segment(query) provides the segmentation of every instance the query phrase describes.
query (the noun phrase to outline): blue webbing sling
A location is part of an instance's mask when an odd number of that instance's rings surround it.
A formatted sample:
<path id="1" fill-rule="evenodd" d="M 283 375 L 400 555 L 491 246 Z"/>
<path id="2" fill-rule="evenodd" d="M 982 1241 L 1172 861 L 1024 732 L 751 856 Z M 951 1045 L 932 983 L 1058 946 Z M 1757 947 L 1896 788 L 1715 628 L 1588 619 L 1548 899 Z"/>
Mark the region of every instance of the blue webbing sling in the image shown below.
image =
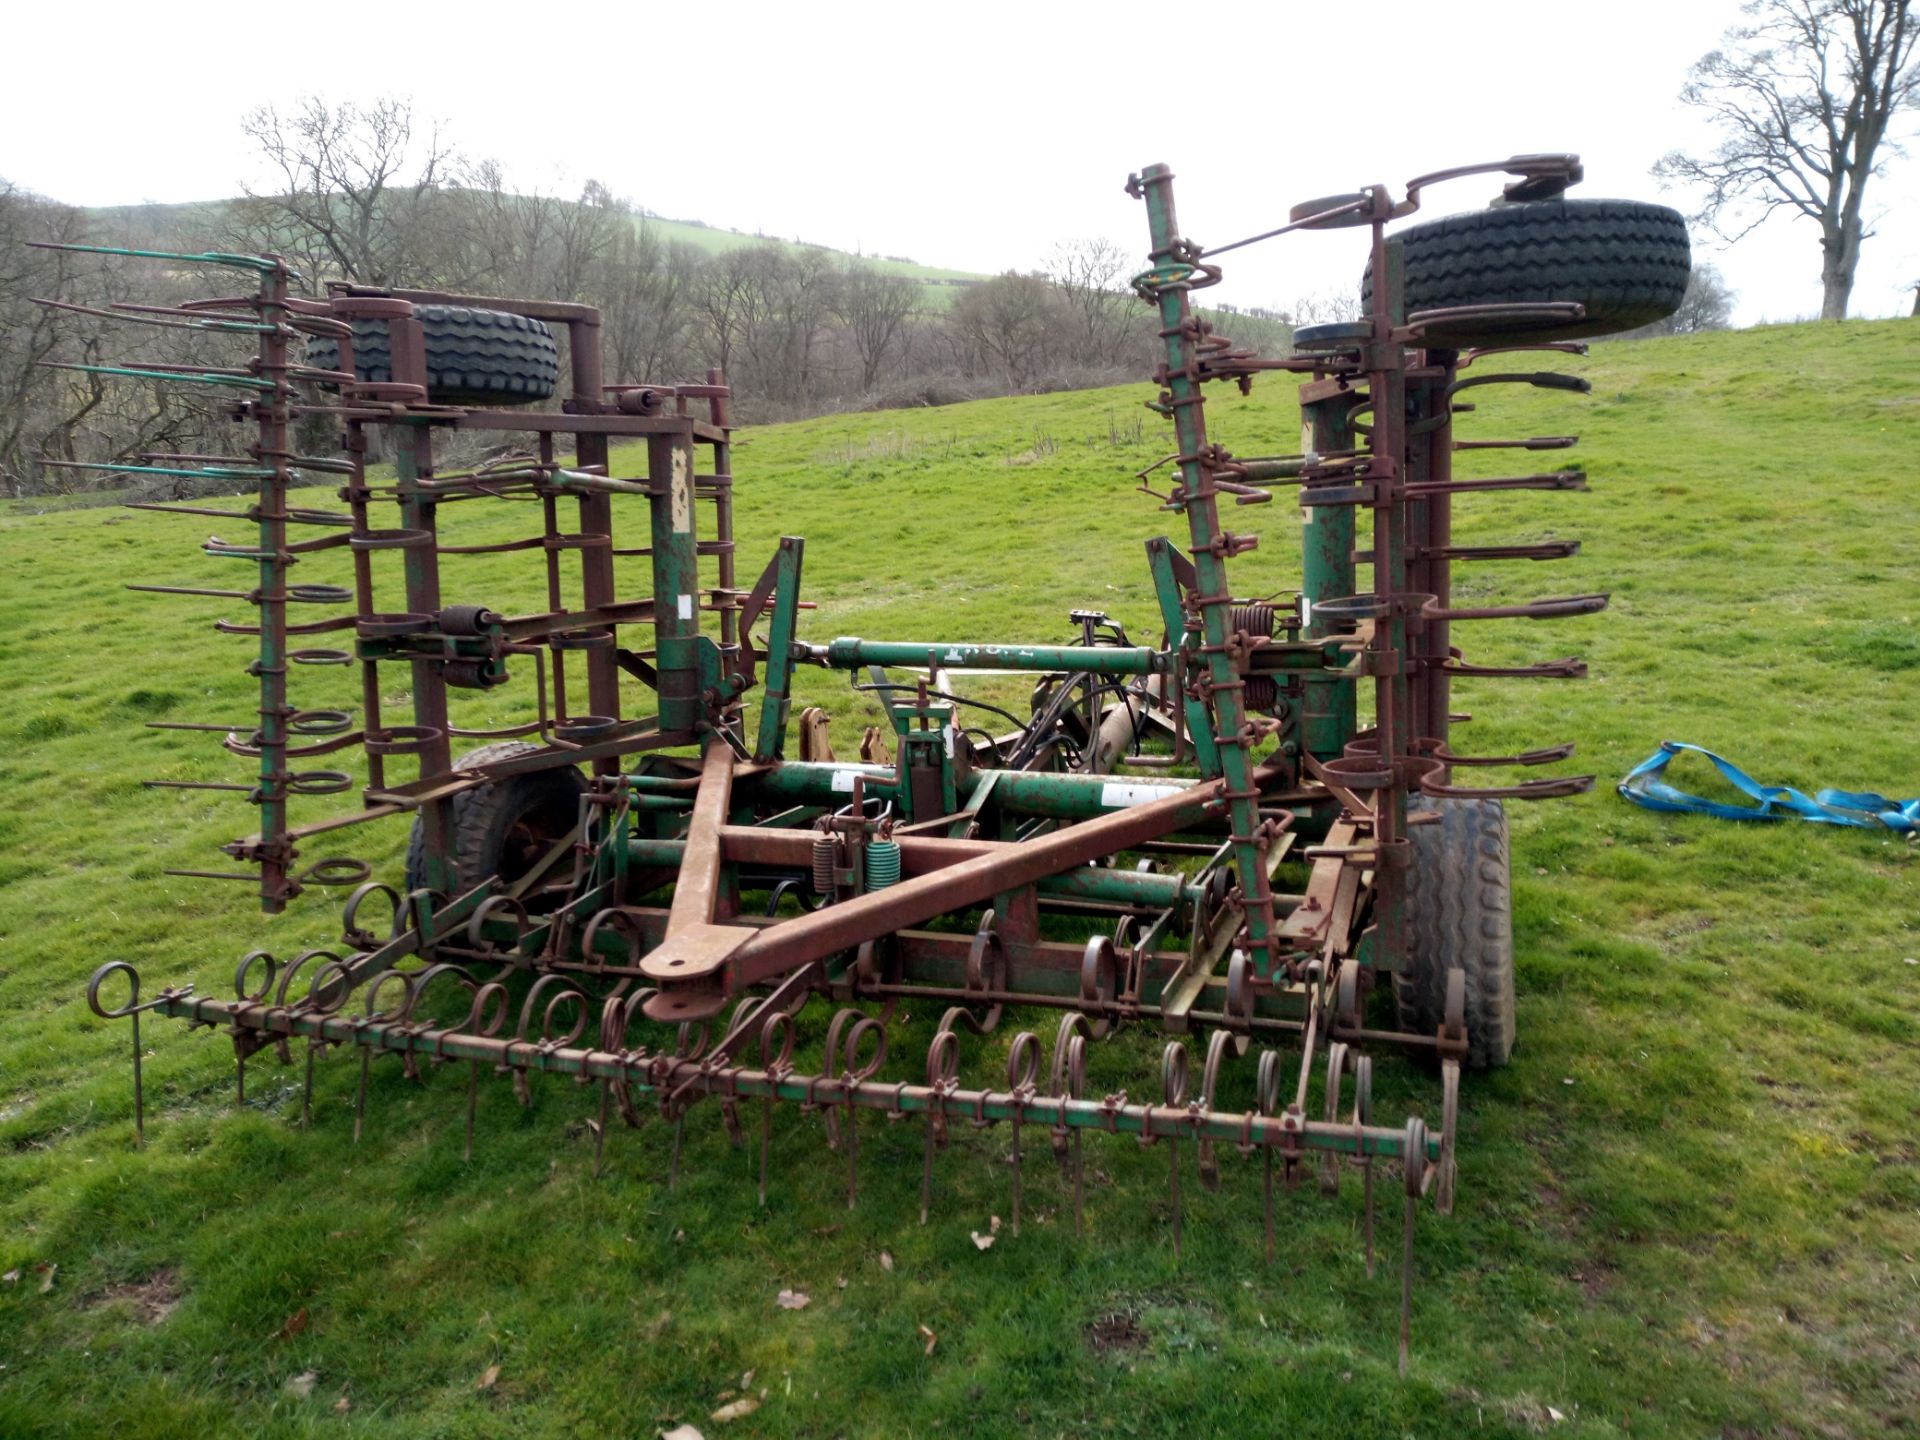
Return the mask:
<path id="1" fill-rule="evenodd" d="M 1884 827 L 1909 838 L 1920 836 L 1920 798 L 1901 801 L 1870 792 L 1849 792 L 1827 788 L 1810 797 L 1792 787 L 1760 785 L 1727 759 L 1696 745 L 1663 740 L 1659 750 L 1636 767 L 1618 784 L 1618 792 L 1633 803 L 1657 812 L 1702 814 L 1729 820 L 1763 820 L 1798 819 L 1816 823 L 1862 828 Z M 1712 802 L 1667 784 L 1662 774 L 1675 756 L 1683 752 L 1697 753 L 1711 762 L 1728 782 L 1758 803 L 1751 807 Z"/>

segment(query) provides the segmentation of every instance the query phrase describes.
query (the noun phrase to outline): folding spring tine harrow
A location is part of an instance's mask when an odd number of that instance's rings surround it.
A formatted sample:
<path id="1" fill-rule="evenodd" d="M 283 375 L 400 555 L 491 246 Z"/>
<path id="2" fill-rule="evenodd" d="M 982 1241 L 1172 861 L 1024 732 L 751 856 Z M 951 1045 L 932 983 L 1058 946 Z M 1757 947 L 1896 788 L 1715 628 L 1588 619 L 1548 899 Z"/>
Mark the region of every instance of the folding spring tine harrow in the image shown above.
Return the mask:
<path id="1" fill-rule="evenodd" d="M 316 1060 L 338 1046 L 357 1051 L 352 1136 L 364 1137 L 374 1060 L 387 1056 L 409 1081 L 464 1065 L 463 1157 L 472 1157 L 482 1075 L 505 1076 L 524 1107 L 545 1075 L 585 1088 L 594 1175 L 617 1171 L 609 1130 L 665 1120 L 665 1179 L 677 1183 L 689 1117 L 709 1099 L 768 1206 L 776 1110 L 814 1117 L 853 1207 L 876 1113 L 918 1132 L 921 1223 L 930 1223 L 955 1126 L 1004 1136 L 1012 1239 L 1032 1228 L 1031 1130 L 1045 1129 L 1077 1237 L 1085 1234 L 1087 1133 L 1165 1148 L 1171 1253 L 1182 1256 L 1192 1176 L 1216 1190 L 1223 1145 L 1261 1167 L 1263 1255 L 1282 1248 L 1274 1190 L 1361 1171 L 1360 1259 L 1374 1276 L 1380 1162 L 1403 1188 L 1400 1365 L 1408 1365 L 1418 1204 L 1454 1205 L 1461 1068 L 1503 1064 L 1512 1043 L 1511 946 L 1437 923 L 1435 895 L 1506 907 L 1504 802 L 1578 794 L 1591 776 L 1480 783 L 1483 770 L 1563 762 L 1570 744 L 1475 756 L 1452 748 L 1455 679 L 1583 675 L 1578 660 L 1477 665 L 1454 646 L 1453 627 L 1516 618 L 1550 625 L 1604 608 L 1604 594 L 1459 604 L 1452 566 L 1570 559 L 1578 542 L 1458 543 L 1456 496 L 1585 490 L 1583 469 L 1456 477 L 1456 452 L 1565 451 L 1574 437 L 1456 438 L 1468 393 L 1504 383 L 1578 393 L 1585 383 L 1552 371 L 1473 369 L 1483 358 L 1533 349 L 1565 354 L 1613 321 L 1549 282 L 1527 303 L 1465 292 L 1421 261 L 1422 227 L 1387 233 L 1438 181 L 1498 171 L 1513 177 L 1484 225 L 1612 224 L 1557 198 L 1581 176 L 1574 156 L 1531 155 L 1306 202 L 1280 228 L 1208 250 L 1183 237 L 1164 165 L 1128 181 L 1148 211 L 1149 265 L 1132 287 L 1157 316 L 1164 355 L 1150 407 L 1173 424 L 1174 450 L 1135 479 L 1184 530 L 1146 541 L 1162 643 L 1140 646 L 1113 616 L 1072 611 L 1073 641 L 802 639 L 803 541 L 785 536 L 750 587 L 737 585 L 728 390 L 720 372 L 681 387 L 603 383 L 597 312 L 581 306 L 340 285 L 309 297 L 277 257 L 168 257 L 249 272 L 252 294 L 126 311 L 130 320 L 252 341 L 246 365 L 100 367 L 232 390 L 254 438 L 241 455 L 149 454 L 117 469 L 256 485 L 252 507 L 150 506 L 257 522 L 257 534 L 202 550 L 256 567 L 255 588 L 142 584 L 144 592 L 250 602 L 257 622 L 217 625 L 258 645 L 254 720 L 155 722 L 214 734 L 257 768 L 252 784 L 167 778 L 159 786 L 245 792 L 261 824 L 225 850 L 254 882 L 271 912 L 313 885 L 351 886 L 336 944 L 241 960 L 229 1000 L 174 987 L 144 1002 L 131 964 L 109 961 L 87 988 L 94 1014 L 135 1024 L 135 1141 L 145 1139 L 138 1017 L 151 1009 L 229 1035 L 242 1105 L 250 1056 L 305 1041 L 301 1123 L 313 1125 Z M 1298 331 L 1292 354 L 1265 359 L 1217 334 L 1193 297 L 1222 278 L 1218 256 L 1295 230 L 1349 228 L 1369 239 L 1365 319 Z M 1235 457 L 1208 434 L 1206 387 L 1296 374 L 1307 445 L 1298 456 Z M 1245 594 L 1233 576 L 1263 537 L 1225 522 L 1292 486 L 1304 521 L 1298 590 Z M 835 759 L 823 711 L 807 710 L 786 753 L 800 666 L 837 671 L 884 714 L 854 762 Z M 464 555 L 538 554 L 548 608 L 523 616 L 449 598 Z M 389 885 L 344 855 L 296 863 L 322 835 L 396 815 L 414 824 L 405 879 Z M 1384 1051 L 1438 1062 L 1440 1116 L 1387 1124 L 1375 1112 L 1375 1056 Z M 1157 1084 L 1094 1094 L 1088 1052 L 1133 1025 L 1162 1030 Z M 521 507 L 538 529 L 511 542 L 447 544 L 438 514 L 453 503 Z M 499 392 L 431 363 L 437 347 L 478 345 L 476 307 L 513 340 L 495 356 Z M 462 471 L 436 464 L 439 439 L 460 432 L 527 437 L 500 459 Z M 519 723 L 461 726 L 464 695 L 516 683 L 527 693 Z M 1032 677 L 1031 715 L 1024 719 L 954 682 L 981 671 Z M 287 694 L 293 665 L 357 678 L 356 696 L 302 709 Z M 294 455 L 290 426 L 312 416 L 340 426 L 339 455 Z M 338 512 L 289 506 L 289 487 L 306 471 L 340 480 Z M 922 1056 L 899 1058 L 902 1001 L 940 1015 Z M 357 810 L 295 824 L 295 803 L 358 789 Z M 563 329 L 573 390 L 560 411 L 521 408 L 555 385 Z M 404 668 L 413 711 L 404 723 L 382 713 L 392 667 Z M 392 432 L 393 478 L 368 468 L 374 429 Z M 1005 1068 L 985 1087 L 965 1078 L 981 1048 Z M 621 476 L 614 439 L 644 450 L 644 474 Z M 1368 1000 L 1383 973 L 1394 976 L 1392 1021 Z M 354 749 L 356 770 L 291 768 Z M 1008 1014 L 1046 1025 L 988 1043 Z M 124 971 L 131 994 L 115 1009 L 102 990 Z M 299 563 L 342 572 L 292 582 Z M 818 1067 L 795 1062 L 818 1036 Z"/>

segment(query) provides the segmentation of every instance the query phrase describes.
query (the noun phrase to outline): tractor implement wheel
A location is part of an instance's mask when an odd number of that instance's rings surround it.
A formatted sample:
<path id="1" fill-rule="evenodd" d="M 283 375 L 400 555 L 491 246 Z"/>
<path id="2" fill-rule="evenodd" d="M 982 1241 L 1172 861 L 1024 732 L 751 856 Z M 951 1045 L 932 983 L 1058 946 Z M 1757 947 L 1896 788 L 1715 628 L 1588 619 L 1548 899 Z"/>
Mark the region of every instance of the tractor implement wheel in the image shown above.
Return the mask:
<path id="1" fill-rule="evenodd" d="M 1570 340 L 1630 330 L 1673 314 L 1684 298 L 1691 268 L 1687 225 L 1679 211 L 1633 200 L 1560 200 L 1501 204 L 1406 228 L 1393 237 L 1403 245 L 1405 314 L 1470 306 L 1576 301 L 1586 308 L 1585 318 L 1571 323 L 1462 321 L 1457 329 L 1429 329 L 1427 344 L 1455 348 L 1520 340 Z M 1362 278 L 1362 305 L 1371 305 L 1371 265 Z"/>
<path id="2" fill-rule="evenodd" d="M 1508 1063 L 1515 1039 L 1515 996 L 1508 828 L 1503 806 L 1498 800 L 1442 799 L 1415 803 L 1414 810 L 1438 813 L 1438 821 L 1411 826 L 1412 860 L 1407 872 L 1408 954 L 1392 981 L 1399 1026 L 1406 1033 L 1433 1035 L 1445 1017 L 1448 971 L 1463 971 L 1469 1068 L 1492 1069 Z"/>
<path id="3" fill-rule="evenodd" d="M 460 792 L 452 799 L 458 893 L 496 874 L 507 887 L 522 877 L 578 822 L 579 798 L 587 786 L 579 770 L 570 765 L 512 776 Z M 539 747 L 523 741 L 509 741 L 482 747 L 459 759 L 456 769 L 471 770 L 536 751 Z M 426 887 L 424 819 L 416 815 L 408 848 L 405 873 L 408 890 Z"/>
<path id="4" fill-rule="evenodd" d="M 414 316 L 422 326 L 430 403 L 461 406 L 513 406 L 545 400 L 554 394 L 559 378 L 559 355 L 551 329 L 539 320 L 505 312 L 459 306 L 415 304 Z M 393 381 L 389 325 L 385 318 L 358 318 L 352 322 L 355 372 L 363 382 Z M 316 337 L 307 341 L 306 364 L 320 369 L 339 370 L 339 348 L 333 339 Z"/>

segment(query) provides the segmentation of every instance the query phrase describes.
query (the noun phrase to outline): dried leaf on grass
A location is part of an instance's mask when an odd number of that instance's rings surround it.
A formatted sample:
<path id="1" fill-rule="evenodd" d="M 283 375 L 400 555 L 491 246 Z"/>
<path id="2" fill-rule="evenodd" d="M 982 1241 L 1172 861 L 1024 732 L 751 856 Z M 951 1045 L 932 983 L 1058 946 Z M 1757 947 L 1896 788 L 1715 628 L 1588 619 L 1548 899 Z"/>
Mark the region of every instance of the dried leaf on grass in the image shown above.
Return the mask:
<path id="1" fill-rule="evenodd" d="M 476 1383 L 476 1389 L 483 1391 L 493 1388 L 497 1382 L 501 1371 L 501 1366 L 496 1363 L 489 1366 L 481 1372 Z"/>
<path id="2" fill-rule="evenodd" d="M 275 1338 L 285 1340 L 297 1336 L 307 1328 L 309 1321 L 309 1310 L 303 1307 L 288 1319 L 276 1334 Z"/>
<path id="3" fill-rule="evenodd" d="M 918 1332 L 924 1339 L 924 1353 L 930 1356 L 934 1351 L 937 1344 L 937 1334 L 929 1327 L 923 1324 L 918 1326 Z"/>
<path id="4" fill-rule="evenodd" d="M 793 1310 L 803 1309 L 810 1304 L 810 1297 L 806 1292 L 787 1289 L 782 1289 L 777 1296 L 776 1303 L 781 1308 Z"/>
<path id="5" fill-rule="evenodd" d="M 734 1401 L 715 1410 L 710 1417 L 714 1421 L 723 1423 L 741 1418 L 752 1413 L 758 1408 L 760 1403 L 758 1399 L 748 1396 Z"/>
<path id="6" fill-rule="evenodd" d="M 284 1383 L 283 1388 L 288 1394 L 297 1399 L 305 1399 L 310 1395 L 318 1380 L 317 1372 L 309 1370 L 292 1377 Z"/>

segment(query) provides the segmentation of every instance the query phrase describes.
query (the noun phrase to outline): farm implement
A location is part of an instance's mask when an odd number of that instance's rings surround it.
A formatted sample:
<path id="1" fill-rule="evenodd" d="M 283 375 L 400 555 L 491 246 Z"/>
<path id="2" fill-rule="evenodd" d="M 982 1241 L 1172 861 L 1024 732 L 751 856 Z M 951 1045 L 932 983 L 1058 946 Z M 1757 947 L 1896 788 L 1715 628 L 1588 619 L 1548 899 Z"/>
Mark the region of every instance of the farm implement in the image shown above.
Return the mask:
<path id="1" fill-rule="evenodd" d="M 249 884 L 270 913 L 313 886 L 349 887 L 339 939 L 283 958 L 257 949 L 240 960 L 229 999 L 177 985 L 148 997 L 126 961 L 101 966 L 87 989 L 95 1014 L 133 1020 L 137 1130 L 144 1132 L 138 1017 L 156 1011 L 230 1036 L 243 1100 L 250 1057 L 304 1053 L 303 1115 L 311 1122 L 315 1061 L 335 1048 L 358 1052 L 357 1137 L 372 1065 L 465 1066 L 468 1153 L 481 1075 L 564 1075 L 597 1092 L 593 1165 L 604 1168 L 609 1130 L 659 1113 L 672 1126 L 672 1173 L 689 1115 L 715 1111 L 738 1143 L 756 1118 L 761 1204 L 778 1107 L 822 1114 L 854 1199 L 863 1111 L 921 1129 L 923 1223 L 952 1127 L 1009 1127 L 1014 1233 L 1021 1227 L 1023 1130 L 1042 1126 L 1063 1164 L 1077 1230 L 1089 1131 L 1165 1147 L 1177 1254 L 1184 1153 L 1212 1187 L 1222 1146 L 1259 1160 L 1267 1254 L 1276 1252 L 1275 1181 L 1363 1171 L 1370 1273 L 1376 1168 L 1387 1167 L 1403 1199 L 1401 1355 L 1404 1367 L 1418 1204 L 1453 1206 L 1461 1070 L 1505 1064 L 1515 1040 L 1505 801 L 1576 795 L 1592 777 L 1490 778 L 1566 760 L 1570 744 L 1482 756 L 1453 749 L 1454 681 L 1578 678 L 1580 661 L 1479 665 L 1458 641 L 1482 620 L 1554 620 L 1599 611 L 1603 594 L 1482 605 L 1454 599 L 1454 565 L 1566 558 L 1575 541 L 1456 544 L 1453 504 L 1482 492 L 1584 490 L 1579 468 L 1457 478 L 1456 453 L 1563 454 L 1573 437 L 1460 438 L 1454 424 L 1493 385 L 1585 391 L 1581 380 L 1506 362 L 1669 314 L 1688 280 L 1685 226 L 1661 206 L 1566 199 L 1578 160 L 1537 154 L 1308 202 L 1270 233 L 1208 250 L 1182 237 L 1165 166 L 1129 178 L 1150 225 L 1149 266 L 1132 281 L 1165 350 L 1150 408 L 1172 423 L 1174 452 L 1138 477 L 1177 534 L 1147 540 L 1155 644 L 1100 611 L 1074 611 L 1067 639 L 803 637 L 803 539 L 782 537 L 760 569 L 739 568 L 728 386 L 606 383 L 592 308 L 338 284 L 315 296 L 277 256 L 162 256 L 244 275 L 245 293 L 115 313 L 252 341 L 250 360 L 166 374 L 228 395 L 252 442 L 235 456 L 151 455 L 113 470 L 251 484 L 252 504 L 147 506 L 249 525 L 247 538 L 201 546 L 245 580 L 136 588 L 233 600 L 253 612 L 218 628 L 256 641 L 257 712 L 154 724 L 209 732 L 254 770 L 247 782 L 152 781 L 234 794 L 260 817 L 206 878 Z M 1299 329 L 1291 355 L 1266 359 L 1231 344 L 1194 306 L 1229 250 L 1291 231 L 1350 228 L 1367 237 L 1364 319 Z M 1302 453 L 1237 457 L 1208 437 L 1204 391 L 1269 371 L 1301 376 Z M 1296 499 L 1303 550 L 1298 590 L 1250 594 L 1234 562 L 1271 537 L 1227 522 L 1279 496 Z M 797 675 L 836 671 L 885 713 L 852 762 L 836 758 L 823 711 L 793 710 Z M 1130 1024 L 1165 1032 L 1158 1074 L 1133 1093 L 1088 1091 L 1088 1048 Z M 460 556 L 537 555 L 545 607 L 525 614 L 459 584 Z M 1438 1072 L 1438 1116 L 1375 1114 L 1373 1054 L 1421 1056 Z M 1435 182 L 1493 172 L 1510 177 L 1491 208 L 1388 233 Z M 346 828 L 390 817 L 413 826 L 404 876 L 385 881 L 333 850 Z M 512 540 L 452 544 L 440 527 L 451 505 L 526 517 Z M 925 1052 L 897 1076 L 888 1049 L 905 1004 L 942 1015 Z M 1032 677 L 1025 716 L 968 692 L 980 674 Z M 435 454 L 477 435 L 514 440 L 482 463 L 442 468 Z M 1005 1076 L 967 1077 L 968 1054 L 1004 1023 Z M 306 800 L 358 790 L 356 809 L 295 823 Z M 301 509 L 294 486 L 337 477 L 338 508 Z M 293 694 L 332 672 L 353 695 L 310 707 Z M 522 694 L 515 724 L 460 722 Z M 352 749 L 364 770 L 324 769 L 325 757 Z"/>

